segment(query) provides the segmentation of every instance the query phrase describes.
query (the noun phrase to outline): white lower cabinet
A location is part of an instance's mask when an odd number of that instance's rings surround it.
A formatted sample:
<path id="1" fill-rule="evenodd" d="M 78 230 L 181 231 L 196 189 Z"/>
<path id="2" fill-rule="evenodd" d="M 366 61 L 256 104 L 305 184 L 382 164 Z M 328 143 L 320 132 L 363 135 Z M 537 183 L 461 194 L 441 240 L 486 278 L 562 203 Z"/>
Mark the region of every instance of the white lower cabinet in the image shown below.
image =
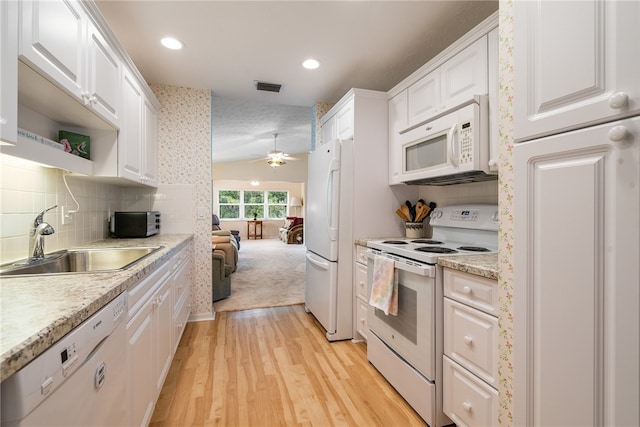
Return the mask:
<path id="1" fill-rule="evenodd" d="M 176 348 L 176 342 L 183 332 L 189 313 L 188 299 L 189 291 L 188 273 L 190 264 L 188 248 L 183 250 L 129 290 L 129 319 L 127 325 L 127 342 L 126 357 L 129 382 L 128 389 L 131 417 L 130 426 L 147 426 L 151 419 L 155 405 L 170 367 Z M 176 316 L 176 295 L 188 303 L 180 305 L 179 316 Z"/>
<path id="2" fill-rule="evenodd" d="M 498 426 L 498 395 L 497 391 L 498 373 L 497 345 L 498 335 L 497 304 L 497 281 L 450 269 L 444 267 L 444 309 L 443 408 L 445 413 L 458 426 Z"/>
<path id="3" fill-rule="evenodd" d="M 354 322 L 355 328 L 354 334 L 355 340 L 367 340 L 368 327 L 367 323 L 369 292 L 367 282 L 367 268 L 366 247 L 360 245 L 356 245 L 356 260 L 354 263 L 354 278 L 355 308 L 354 312 L 356 317 Z"/>
<path id="4" fill-rule="evenodd" d="M 175 258 L 173 278 L 173 299 L 174 303 L 173 316 L 173 326 L 174 330 L 173 339 L 173 351 L 175 352 L 182 336 L 191 311 L 190 297 L 191 277 L 190 268 L 191 266 L 189 249 L 185 248 Z"/>

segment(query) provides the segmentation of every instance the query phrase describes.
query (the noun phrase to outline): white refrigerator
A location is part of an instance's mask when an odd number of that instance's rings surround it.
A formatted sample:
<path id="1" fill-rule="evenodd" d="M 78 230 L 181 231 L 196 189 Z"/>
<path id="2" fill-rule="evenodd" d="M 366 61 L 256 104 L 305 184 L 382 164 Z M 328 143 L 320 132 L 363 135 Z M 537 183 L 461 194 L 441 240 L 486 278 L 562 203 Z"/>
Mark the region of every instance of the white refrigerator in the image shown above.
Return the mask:
<path id="1" fill-rule="evenodd" d="M 349 140 L 335 140 L 319 147 L 309 155 L 305 227 L 307 252 L 306 257 L 305 303 L 307 311 L 312 313 L 327 332 L 327 337 L 330 341 L 351 338 L 351 319 L 346 316 L 338 316 L 338 305 L 349 300 L 349 296 L 345 295 L 347 286 L 338 287 L 339 245 L 341 194 L 349 190 L 341 188 L 341 183 L 349 183 L 353 170 L 348 161 L 341 162 L 342 150 L 347 157 L 354 142 Z M 340 307 L 340 313 L 349 313 L 345 307 Z"/>
<path id="2" fill-rule="evenodd" d="M 382 236 L 395 237 L 403 235 L 405 226 L 393 213 L 406 199 L 413 197 L 415 189 L 405 186 L 391 188 L 388 184 L 386 139 L 374 144 L 374 137 L 365 140 L 335 140 L 319 146 L 309 155 L 305 226 L 305 243 L 307 248 L 306 265 L 305 301 L 306 311 L 312 313 L 326 331 L 326 336 L 329 341 L 352 339 L 354 335 L 354 305 L 353 272 L 355 256 L 355 240 Z"/>

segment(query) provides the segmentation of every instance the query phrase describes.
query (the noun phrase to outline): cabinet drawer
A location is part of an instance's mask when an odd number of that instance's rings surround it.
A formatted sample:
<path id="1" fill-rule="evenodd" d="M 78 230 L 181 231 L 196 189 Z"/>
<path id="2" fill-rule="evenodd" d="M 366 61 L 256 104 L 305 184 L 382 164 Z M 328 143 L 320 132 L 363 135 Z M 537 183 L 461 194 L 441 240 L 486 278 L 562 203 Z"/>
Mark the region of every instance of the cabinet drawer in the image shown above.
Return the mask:
<path id="1" fill-rule="evenodd" d="M 473 307 L 493 316 L 498 316 L 498 290 L 497 281 L 471 274 L 445 268 L 444 271 L 444 295 L 452 299 Z"/>
<path id="2" fill-rule="evenodd" d="M 444 381 L 443 394 L 443 408 L 446 415 L 458 426 L 498 426 L 498 394 L 495 388 L 489 386 L 444 355 L 443 360 Z"/>
<path id="3" fill-rule="evenodd" d="M 356 296 L 368 302 L 369 297 L 367 287 L 367 267 L 358 263 L 355 263 L 355 288 Z"/>
<path id="4" fill-rule="evenodd" d="M 367 248 L 366 246 L 356 245 L 356 262 L 357 262 L 366 266 L 367 264 Z"/>
<path id="5" fill-rule="evenodd" d="M 136 313 L 146 302 L 151 295 L 161 283 L 163 283 L 170 274 L 170 262 L 166 262 L 138 283 L 128 290 L 128 296 L 129 318 L 130 320 Z"/>
<path id="6" fill-rule="evenodd" d="M 367 301 L 364 301 L 358 298 L 356 301 L 356 325 L 357 331 L 365 340 L 367 339 L 368 327 L 367 321 L 368 305 Z"/>
<path id="7" fill-rule="evenodd" d="M 449 299 L 445 297 L 444 302 L 444 350 L 445 354 L 493 386 L 497 387 L 497 373 L 498 369 L 497 356 L 498 323 L 496 318 Z"/>

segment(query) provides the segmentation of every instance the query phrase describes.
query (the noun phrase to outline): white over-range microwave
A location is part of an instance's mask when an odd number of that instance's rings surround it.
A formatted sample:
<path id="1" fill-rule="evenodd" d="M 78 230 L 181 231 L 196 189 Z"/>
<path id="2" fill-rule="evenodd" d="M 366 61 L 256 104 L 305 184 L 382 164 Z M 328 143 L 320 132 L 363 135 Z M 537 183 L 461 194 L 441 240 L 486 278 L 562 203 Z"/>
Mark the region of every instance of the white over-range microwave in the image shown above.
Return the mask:
<path id="1" fill-rule="evenodd" d="M 475 97 L 457 108 L 448 111 L 418 125 L 401 132 L 403 141 L 408 141 L 402 144 L 402 160 L 401 183 L 421 185 L 444 185 L 497 179 L 497 150 L 491 148 L 489 125 L 489 106 L 487 94 Z"/>

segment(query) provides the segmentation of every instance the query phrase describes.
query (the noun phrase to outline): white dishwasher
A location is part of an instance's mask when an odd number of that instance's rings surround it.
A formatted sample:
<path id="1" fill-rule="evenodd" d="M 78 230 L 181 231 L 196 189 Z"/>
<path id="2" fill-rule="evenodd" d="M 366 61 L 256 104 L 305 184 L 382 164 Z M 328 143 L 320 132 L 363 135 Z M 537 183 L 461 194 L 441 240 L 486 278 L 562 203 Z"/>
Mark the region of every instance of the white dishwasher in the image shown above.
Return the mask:
<path id="1" fill-rule="evenodd" d="M 1 383 L 1 414 L 2 426 L 123 426 L 129 424 L 127 397 L 125 358 L 126 339 L 124 318 L 127 311 L 127 293 L 122 293 L 99 311 L 70 332 L 27 365 Z"/>

